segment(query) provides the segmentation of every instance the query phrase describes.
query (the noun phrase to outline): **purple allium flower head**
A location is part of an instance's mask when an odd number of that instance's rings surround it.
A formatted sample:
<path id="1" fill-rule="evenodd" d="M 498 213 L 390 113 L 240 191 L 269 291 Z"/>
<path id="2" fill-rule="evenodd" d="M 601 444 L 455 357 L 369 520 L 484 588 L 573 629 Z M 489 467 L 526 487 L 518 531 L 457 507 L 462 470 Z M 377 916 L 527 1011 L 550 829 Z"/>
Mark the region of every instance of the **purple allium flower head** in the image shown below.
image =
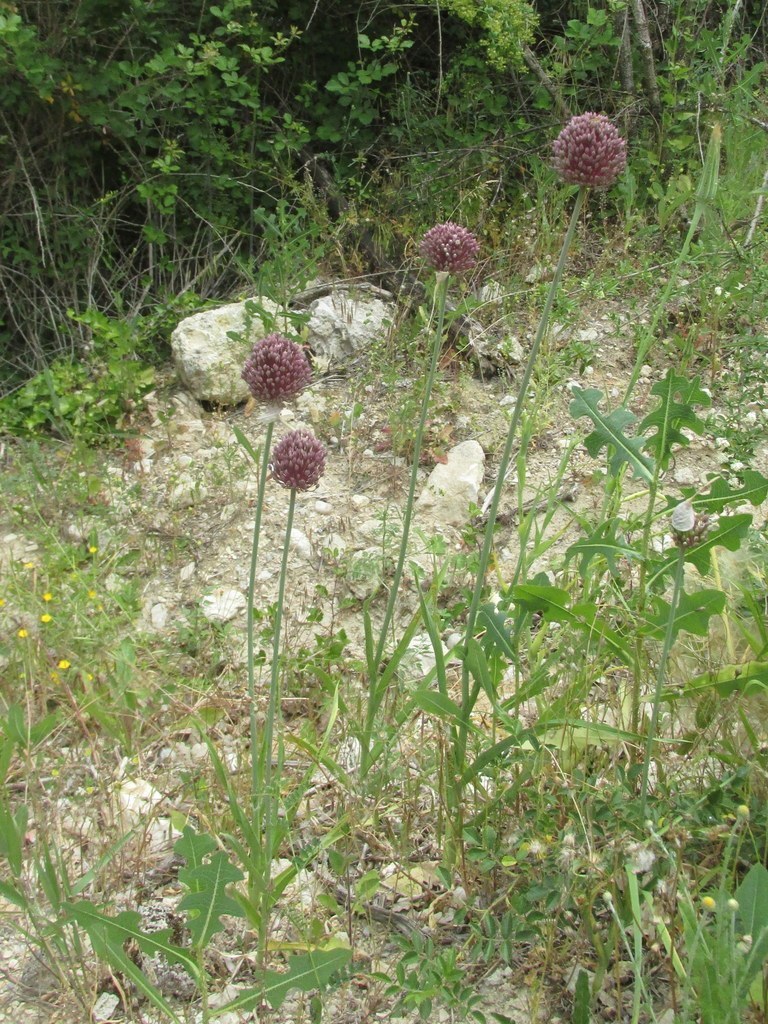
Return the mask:
<path id="1" fill-rule="evenodd" d="M 272 333 L 256 342 L 243 368 L 241 375 L 255 398 L 265 402 L 287 401 L 293 398 L 311 381 L 311 368 L 306 355 L 299 345 L 277 333 Z"/>
<path id="2" fill-rule="evenodd" d="M 435 226 L 426 232 L 419 246 L 419 252 L 432 266 L 435 270 L 453 273 L 471 269 L 475 266 L 480 245 L 474 234 L 462 226 L 449 221 Z"/>
<path id="3" fill-rule="evenodd" d="M 304 491 L 314 487 L 319 481 L 324 471 L 326 454 L 325 446 L 309 431 L 299 429 L 291 431 L 280 440 L 273 450 L 271 467 L 273 476 L 283 487 Z"/>
<path id="4" fill-rule="evenodd" d="M 602 114 L 589 112 L 572 117 L 553 144 L 553 166 L 564 182 L 584 186 L 606 187 L 613 184 L 626 167 L 626 143 L 610 120 Z"/>

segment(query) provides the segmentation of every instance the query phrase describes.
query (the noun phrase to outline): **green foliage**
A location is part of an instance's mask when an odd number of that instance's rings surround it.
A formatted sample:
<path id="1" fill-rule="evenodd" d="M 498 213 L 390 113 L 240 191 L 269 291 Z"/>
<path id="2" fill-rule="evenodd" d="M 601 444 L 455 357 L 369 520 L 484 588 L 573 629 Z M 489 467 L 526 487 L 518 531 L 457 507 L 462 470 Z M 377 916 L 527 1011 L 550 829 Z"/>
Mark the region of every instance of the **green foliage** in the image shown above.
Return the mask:
<path id="1" fill-rule="evenodd" d="M 0 400 L 0 432 L 20 437 L 39 436 L 43 431 L 67 439 L 77 439 L 87 444 L 97 441 L 108 442 L 118 436 L 127 416 L 154 383 L 154 369 L 137 356 L 136 332 L 129 322 L 111 319 L 93 308 L 78 314 L 70 311 L 71 317 L 88 328 L 91 334 L 87 360 L 60 357 L 14 392 Z"/>
<path id="2" fill-rule="evenodd" d="M 523 0 L 483 0 L 479 3 L 474 0 L 446 0 L 442 7 L 469 25 L 481 29 L 481 44 L 487 54 L 488 63 L 494 68 L 501 70 L 511 67 L 519 69 L 522 65 L 522 48 L 532 42 L 537 19 L 534 7 Z"/>

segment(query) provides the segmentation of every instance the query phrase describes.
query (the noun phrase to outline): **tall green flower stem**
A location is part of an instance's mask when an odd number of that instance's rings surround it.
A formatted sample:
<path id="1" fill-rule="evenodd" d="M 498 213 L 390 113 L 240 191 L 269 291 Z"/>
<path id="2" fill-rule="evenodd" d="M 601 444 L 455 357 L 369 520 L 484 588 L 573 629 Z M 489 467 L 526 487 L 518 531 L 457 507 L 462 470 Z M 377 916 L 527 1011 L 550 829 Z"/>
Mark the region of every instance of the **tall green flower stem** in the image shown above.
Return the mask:
<path id="1" fill-rule="evenodd" d="M 375 720 L 389 682 L 389 672 L 382 676 L 379 669 L 383 656 L 404 570 L 413 513 L 423 439 L 442 343 L 449 275 L 447 271 L 437 271 L 436 276 L 436 290 L 432 315 L 437 315 L 430 365 L 423 393 L 420 413 L 415 434 L 409 488 L 404 512 L 399 554 L 381 627 L 378 641 L 374 650 L 372 644 L 367 644 L 368 684 L 369 689 L 365 721 L 361 739 L 361 777 L 365 777 L 371 766 L 371 741 Z"/>
<path id="2" fill-rule="evenodd" d="M 269 462 L 269 457 L 275 420 L 269 418 L 264 443 L 258 457 L 259 475 L 257 498 L 254 523 L 249 579 L 247 615 L 247 671 L 251 756 L 251 806 L 255 816 L 258 802 L 259 782 L 257 753 L 258 741 L 258 728 L 255 697 L 254 622 L 255 583 L 261 525 Z M 248 449 L 253 457 L 253 451 L 248 444 Z"/>
<path id="3" fill-rule="evenodd" d="M 580 186 L 576 196 L 570 220 L 553 278 L 550 284 L 534 341 L 529 354 L 518 391 L 518 397 L 510 422 L 506 443 L 502 455 L 488 517 L 473 594 L 467 618 L 465 637 L 465 646 L 467 650 L 474 635 L 476 622 L 482 598 L 493 545 L 495 526 L 499 507 L 518 429 L 522 416 L 531 379 L 541 345 L 547 330 L 552 309 L 560 284 L 587 190 L 587 186 Z M 469 664 L 465 656 L 462 672 L 462 693 L 461 710 L 462 718 L 458 731 L 458 739 L 453 752 L 453 768 L 458 777 L 463 773 L 472 706 Z M 451 808 L 455 813 L 459 808 Z"/>
<path id="4" fill-rule="evenodd" d="M 677 610 L 683 590 L 685 557 L 685 550 L 681 545 L 679 548 L 668 620 L 656 676 L 651 719 L 646 737 L 641 789 L 641 817 L 645 821 L 648 792 L 650 767 L 653 749 L 657 731 L 662 688 L 666 677 L 666 668 L 674 639 Z"/>
<path id="5" fill-rule="evenodd" d="M 273 775 L 273 743 L 275 724 L 281 722 L 280 643 L 290 538 L 295 511 L 296 489 L 291 487 L 286 524 L 273 629 L 273 639 L 269 696 L 263 730 L 258 748 L 258 759 L 252 756 L 252 763 L 257 765 L 255 779 L 260 791 L 256 816 L 257 833 L 263 836 L 262 859 L 261 912 L 259 918 L 259 951 L 262 956 L 265 951 L 271 897 L 270 888 L 271 868 L 274 851 L 275 827 L 277 820 L 283 757 L 282 735 L 279 739 L 276 771 Z"/>

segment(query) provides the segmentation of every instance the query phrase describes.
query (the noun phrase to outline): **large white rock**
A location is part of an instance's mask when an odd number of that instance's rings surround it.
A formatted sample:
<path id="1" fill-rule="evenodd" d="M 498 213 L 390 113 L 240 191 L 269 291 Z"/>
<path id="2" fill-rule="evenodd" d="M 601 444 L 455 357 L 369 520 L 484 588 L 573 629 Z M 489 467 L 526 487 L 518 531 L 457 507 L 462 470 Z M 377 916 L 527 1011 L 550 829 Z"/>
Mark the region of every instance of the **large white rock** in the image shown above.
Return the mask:
<path id="1" fill-rule="evenodd" d="M 344 368 L 352 358 L 386 335 L 395 315 L 395 304 L 376 295 L 350 289 L 335 289 L 332 293 L 318 298 L 309 306 L 308 341 L 317 362 L 322 368 L 339 369 Z"/>
<path id="2" fill-rule="evenodd" d="M 271 315 L 277 315 L 281 308 L 264 297 L 231 304 L 195 314 L 181 321 L 172 333 L 171 344 L 174 363 L 180 379 L 189 392 L 198 400 L 223 405 L 236 405 L 248 399 L 249 389 L 240 376 L 243 366 L 255 341 L 269 333 L 269 329 L 257 314 L 249 314 L 245 308 L 248 303 L 260 306 Z M 230 331 L 242 335 L 240 342 L 231 337 Z"/>
<path id="3" fill-rule="evenodd" d="M 446 526 L 460 526 L 467 522 L 470 504 L 477 505 L 484 473 L 485 455 L 481 446 L 477 441 L 469 440 L 454 446 L 448 454 L 446 463 L 435 466 L 417 502 L 416 509 L 419 520 L 431 522 L 435 527 Z"/>

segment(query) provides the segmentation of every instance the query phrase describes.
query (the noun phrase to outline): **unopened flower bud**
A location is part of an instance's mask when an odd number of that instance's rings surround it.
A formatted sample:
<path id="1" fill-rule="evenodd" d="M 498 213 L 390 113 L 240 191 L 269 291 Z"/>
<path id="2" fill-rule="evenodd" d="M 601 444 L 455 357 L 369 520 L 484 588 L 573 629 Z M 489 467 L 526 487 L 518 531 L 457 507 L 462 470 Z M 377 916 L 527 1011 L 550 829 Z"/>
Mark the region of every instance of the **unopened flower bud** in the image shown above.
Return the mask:
<path id="1" fill-rule="evenodd" d="M 326 452 L 325 446 L 310 432 L 305 430 L 294 430 L 285 435 L 273 450 L 271 468 L 274 479 L 286 488 L 304 491 L 316 486 L 324 472 Z"/>
<path id="2" fill-rule="evenodd" d="M 426 232 L 419 246 L 419 252 L 431 265 L 436 271 L 454 273 L 471 269 L 476 265 L 479 243 L 474 234 L 465 228 L 452 222 L 447 222 L 435 226 Z"/>
<path id="3" fill-rule="evenodd" d="M 243 368 L 241 376 L 247 384 L 254 398 L 264 402 L 281 402 L 294 398 L 311 381 L 311 368 L 306 355 L 300 345 L 277 333 L 272 333 L 256 342 Z"/>
<path id="4" fill-rule="evenodd" d="M 604 187 L 612 185 L 626 167 L 626 143 L 610 120 L 605 115 L 589 112 L 571 119 L 553 144 L 553 166 L 564 182 L 583 186 Z"/>

